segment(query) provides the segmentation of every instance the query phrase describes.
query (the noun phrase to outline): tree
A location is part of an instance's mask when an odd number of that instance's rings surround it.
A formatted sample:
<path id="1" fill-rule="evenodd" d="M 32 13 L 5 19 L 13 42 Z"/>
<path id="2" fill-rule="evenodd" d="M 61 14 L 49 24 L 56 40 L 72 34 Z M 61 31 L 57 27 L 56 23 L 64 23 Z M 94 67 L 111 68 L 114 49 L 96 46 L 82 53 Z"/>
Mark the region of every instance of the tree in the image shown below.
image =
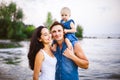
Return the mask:
<path id="1" fill-rule="evenodd" d="M 18 6 L 14 3 L 12 1 L 11 3 L 7 5 L 3 2 L 0 4 L 0 38 L 8 39 L 21 40 L 31 37 L 29 36 L 32 35 L 33 31 L 35 28 L 32 24 L 32 26 L 28 26 L 26 27 L 24 23 L 22 21 L 24 16 L 23 13 L 22 9 L 16 7 Z"/>
<path id="2" fill-rule="evenodd" d="M 49 29 L 50 26 L 53 22 L 52 16 L 50 12 L 48 12 L 46 22 L 43 24 Z"/>
<path id="3" fill-rule="evenodd" d="M 12 2 L 7 6 L 3 1 L 0 6 L 0 31 L 1 35 L 0 33 L 0 39 L 1 37 L 4 38 L 15 38 L 15 34 L 17 37 L 18 35 L 17 36 L 18 32 L 20 32 L 22 24 L 23 24 L 22 20 L 23 18 L 23 14 L 22 9 L 18 8 L 17 10 L 17 5 L 14 3 Z M 18 26 L 19 24 L 19 28 Z"/>
<path id="4" fill-rule="evenodd" d="M 24 32 L 27 36 L 27 38 L 31 38 L 33 31 L 34 33 L 35 27 L 34 25 L 26 25 L 25 30 L 24 28 Z"/>
<path id="5" fill-rule="evenodd" d="M 83 28 L 79 25 L 77 25 L 77 32 L 75 34 L 78 38 L 82 38 L 83 36 Z"/>
<path id="6" fill-rule="evenodd" d="M 31 37 L 29 36 L 32 35 L 33 31 L 35 28 L 34 26 L 29 26 L 25 27 L 25 25 L 22 21 L 23 17 L 24 17 L 22 9 L 16 7 L 18 6 L 16 4 L 12 2 L 8 5 L 6 5 L 3 1 L 0 5 L 0 38 L 8 39 L 21 40 Z"/>

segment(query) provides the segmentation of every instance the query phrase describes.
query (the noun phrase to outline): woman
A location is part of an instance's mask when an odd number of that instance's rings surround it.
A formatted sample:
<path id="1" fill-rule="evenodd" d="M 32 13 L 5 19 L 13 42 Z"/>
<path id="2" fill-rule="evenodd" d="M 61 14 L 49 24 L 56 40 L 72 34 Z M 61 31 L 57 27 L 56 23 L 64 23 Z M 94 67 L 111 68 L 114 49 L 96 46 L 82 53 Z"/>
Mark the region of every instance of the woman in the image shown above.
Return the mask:
<path id="1" fill-rule="evenodd" d="M 51 36 L 48 29 L 47 28 L 43 26 L 39 26 L 34 32 L 31 39 L 30 46 L 28 54 L 28 57 L 30 68 L 34 71 L 33 76 L 33 80 L 55 80 L 55 69 L 57 60 L 56 59 L 50 49 L 51 37 Z M 40 73 L 42 74 L 39 74 Z"/>

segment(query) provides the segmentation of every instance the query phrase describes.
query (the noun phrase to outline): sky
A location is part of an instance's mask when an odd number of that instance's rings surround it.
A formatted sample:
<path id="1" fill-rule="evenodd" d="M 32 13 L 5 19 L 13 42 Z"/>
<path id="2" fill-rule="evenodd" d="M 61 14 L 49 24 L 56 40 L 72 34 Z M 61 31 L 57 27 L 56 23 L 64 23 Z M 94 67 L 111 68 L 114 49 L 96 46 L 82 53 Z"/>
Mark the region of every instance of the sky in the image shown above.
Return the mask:
<path id="1" fill-rule="evenodd" d="M 84 30 L 83 33 L 85 35 L 102 34 L 108 34 L 106 35 L 113 34 L 120 34 L 120 0 L 0 0 L 0 2 L 3 1 L 7 2 L 8 3 L 12 1 L 16 3 L 18 7 L 18 8 L 22 8 L 24 14 L 24 18 L 23 20 L 25 24 L 32 24 L 36 26 L 37 28 L 39 25 L 43 25 L 43 24 L 46 20 L 48 11 L 49 12 L 51 12 L 53 19 L 60 21 L 61 17 L 60 15 L 60 11 L 62 7 L 69 7 L 71 10 L 71 19 L 73 19 L 74 20 L 76 25 L 78 25 L 78 24 L 82 26 Z"/>

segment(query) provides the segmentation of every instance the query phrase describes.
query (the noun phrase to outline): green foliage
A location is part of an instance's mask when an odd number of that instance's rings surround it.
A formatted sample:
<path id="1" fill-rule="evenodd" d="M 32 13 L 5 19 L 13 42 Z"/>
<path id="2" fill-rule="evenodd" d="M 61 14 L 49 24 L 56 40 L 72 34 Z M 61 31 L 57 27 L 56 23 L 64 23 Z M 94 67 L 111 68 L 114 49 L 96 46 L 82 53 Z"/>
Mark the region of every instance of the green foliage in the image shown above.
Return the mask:
<path id="1" fill-rule="evenodd" d="M 9 30 L 8 27 L 9 26 L 11 25 L 10 20 L 4 19 L 0 19 L 0 38 L 7 38 L 8 30 Z"/>
<path id="2" fill-rule="evenodd" d="M 27 38 L 27 36 L 28 35 L 24 34 L 23 30 L 24 32 L 24 27 L 25 27 L 23 23 L 24 22 L 13 22 L 12 25 L 12 27 L 11 27 L 13 31 L 11 36 L 8 38 L 18 40 L 22 40 Z M 9 35 L 9 34 L 8 33 L 8 35 Z"/>
<path id="3" fill-rule="evenodd" d="M 23 18 L 23 13 L 22 9 L 18 9 L 17 13 L 16 14 L 16 19 L 19 20 Z"/>
<path id="4" fill-rule="evenodd" d="M 7 39 L 22 40 L 30 37 L 30 34 L 31 36 L 34 28 L 33 26 L 31 27 L 25 27 L 25 25 L 22 21 L 23 17 L 24 17 L 22 9 L 16 7 L 18 6 L 14 3 L 12 1 L 11 3 L 7 5 L 3 2 L 0 4 L 0 38 L 3 39 Z"/>
<path id="5" fill-rule="evenodd" d="M 26 25 L 25 30 L 24 28 L 24 32 L 27 36 L 27 38 L 31 38 L 33 31 L 34 33 L 35 27 L 36 26 L 30 25 Z"/>
<path id="6" fill-rule="evenodd" d="M 75 34 L 78 38 L 82 38 L 83 36 L 83 28 L 79 25 L 77 25 L 77 32 Z"/>
<path id="7" fill-rule="evenodd" d="M 16 4 L 12 2 L 8 5 L 7 9 L 8 8 L 10 14 L 12 15 L 12 13 L 14 13 L 17 9 L 16 8 Z"/>
<path id="8" fill-rule="evenodd" d="M 46 22 L 43 24 L 49 29 L 50 26 L 53 22 L 52 16 L 50 12 L 48 12 Z"/>

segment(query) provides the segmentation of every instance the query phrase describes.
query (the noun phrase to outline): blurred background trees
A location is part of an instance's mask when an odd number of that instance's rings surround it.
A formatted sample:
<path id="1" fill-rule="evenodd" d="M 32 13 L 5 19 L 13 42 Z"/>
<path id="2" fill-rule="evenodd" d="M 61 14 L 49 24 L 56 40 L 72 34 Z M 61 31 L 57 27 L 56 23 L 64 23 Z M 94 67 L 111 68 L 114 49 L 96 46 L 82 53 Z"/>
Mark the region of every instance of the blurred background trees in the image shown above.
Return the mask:
<path id="1" fill-rule="evenodd" d="M 35 28 L 35 26 L 31 24 L 32 25 L 28 24 L 27 25 L 25 24 L 24 24 L 23 20 L 24 16 L 23 12 L 21 8 L 17 8 L 17 7 L 16 3 L 12 2 L 11 3 L 7 5 L 5 2 L 1 2 L 0 5 L 0 39 L 7 39 L 18 40 L 16 41 L 28 39 L 32 36 L 32 34 Z M 50 26 L 53 22 L 54 21 L 56 20 L 52 18 L 52 16 L 51 12 L 48 12 L 46 20 L 47 21 L 43 24 L 49 29 Z M 83 36 L 83 29 L 82 27 L 78 25 L 77 28 L 77 32 L 75 34 L 77 37 L 82 38 Z"/>
<path id="2" fill-rule="evenodd" d="M 75 33 L 76 37 L 81 38 L 83 38 L 83 30 L 82 26 L 78 25 L 77 26 L 77 32 Z"/>
<path id="3" fill-rule="evenodd" d="M 43 24 L 49 29 L 54 20 L 53 20 L 51 12 L 48 12 L 46 20 L 47 21 Z"/>
<path id="4" fill-rule="evenodd" d="M 25 25 L 22 20 L 23 20 L 24 16 L 22 9 L 18 8 L 17 7 L 16 3 L 11 2 L 11 3 L 7 5 L 5 2 L 1 2 L 3 3 L 0 3 L 0 39 L 8 39 L 19 40 L 23 40 L 29 38 L 35 28 L 33 25 Z"/>

